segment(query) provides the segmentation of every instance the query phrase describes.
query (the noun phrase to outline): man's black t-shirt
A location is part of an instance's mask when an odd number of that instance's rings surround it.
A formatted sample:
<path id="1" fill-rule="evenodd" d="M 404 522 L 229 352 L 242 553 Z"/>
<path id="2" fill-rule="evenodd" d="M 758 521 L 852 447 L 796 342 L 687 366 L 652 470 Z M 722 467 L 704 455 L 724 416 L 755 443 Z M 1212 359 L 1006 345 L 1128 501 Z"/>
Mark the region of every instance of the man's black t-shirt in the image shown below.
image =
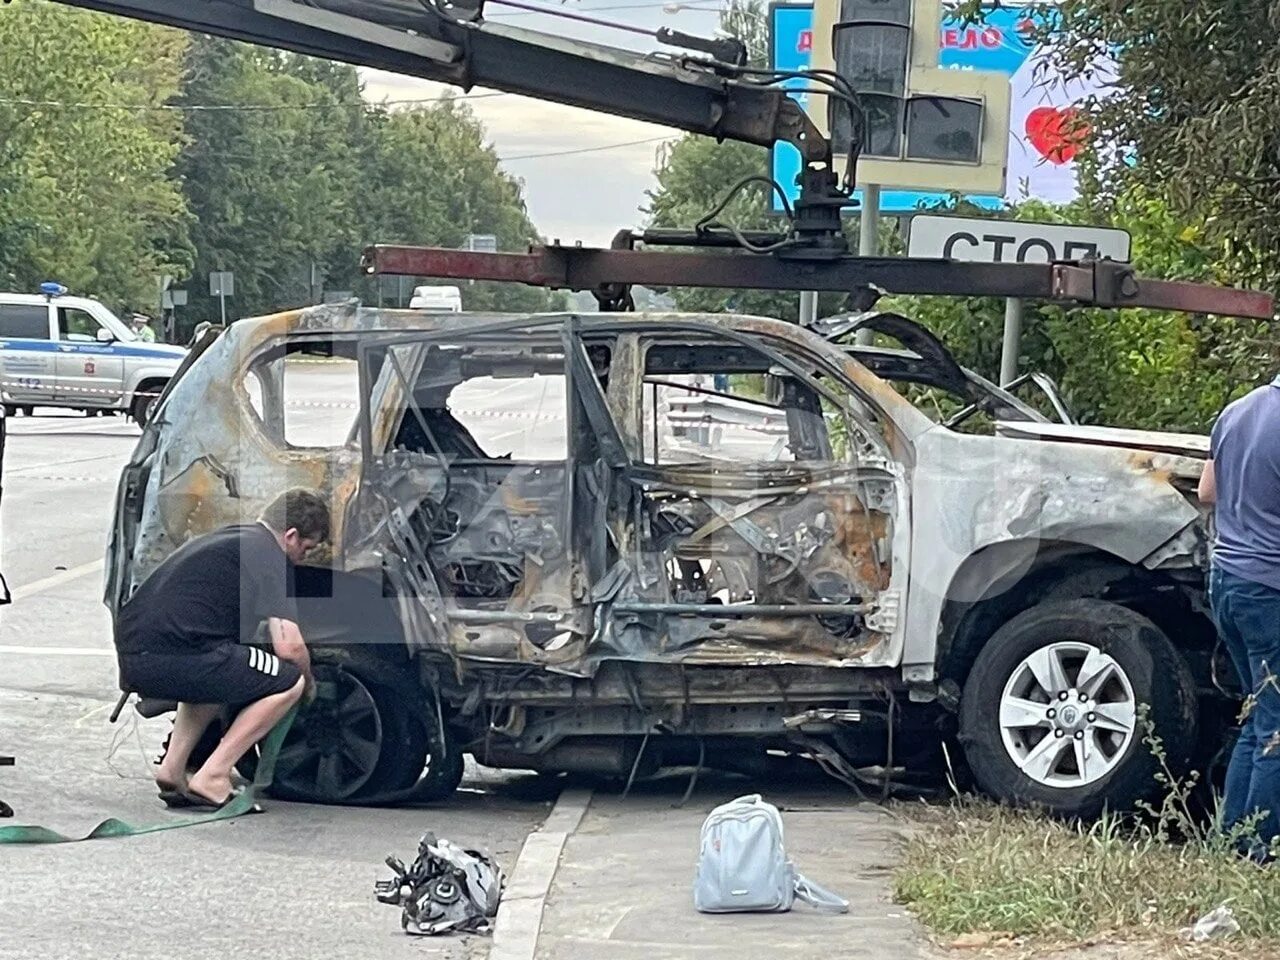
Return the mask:
<path id="1" fill-rule="evenodd" d="M 261 621 L 269 616 L 297 621 L 295 603 L 292 597 L 293 567 L 270 530 L 261 524 L 229 526 L 190 541 L 165 560 L 121 608 L 116 619 L 116 643 L 119 653 L 190 653 L 251 639 Z"/>

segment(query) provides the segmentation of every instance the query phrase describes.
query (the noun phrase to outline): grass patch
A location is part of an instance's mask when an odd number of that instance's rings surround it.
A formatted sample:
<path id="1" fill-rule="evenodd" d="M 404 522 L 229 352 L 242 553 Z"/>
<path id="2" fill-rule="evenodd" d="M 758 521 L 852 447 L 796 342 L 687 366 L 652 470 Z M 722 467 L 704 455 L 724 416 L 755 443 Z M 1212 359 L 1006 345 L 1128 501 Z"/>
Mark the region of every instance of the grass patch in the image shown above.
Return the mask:
<path id="1" fill-rule="evenodd" d="M 1280 864 L 1266 868 L 1238 855 L 1241 845 L 1257 846 L 1257 816 L 1224 832 L 1219 819 L 1207 820 L 1194 810 L 1198 774 L 1180 780 L 1171 774 L 1163 747 L 1148 726 L 1144 741 L 1159 763 L 1157 779 L 1165 797 L 1159 806 L 1143 805 L 1141 815 L 1105 814 L 1094 823 L 1066 821 L 1028 810 L 1016 810 L 973 798 L 961 798 L 946 808 L 925 808 L 909 841 L 895 883 L 895 896 L 939 934 L 954 936 L 982 932 L 1054 942 L 1136 937 L 1176 942 L 1179 932 L 1223 903 L 1228 904 L 1242 930 L 1228 940 L 1215 943 L 1224 956 L 1280 956 Z M 1270 850 L 1280 855 L 1280 840 Z"/>
<path id="2" fill-rule="evenodd" d="M 1226 843 L 1201 837 L 1175 844 L 1148 825 L 1110 815 L 1091 825 L 1074 825 L 1029 812 L 1011 810 L 979 801 L 962 801 L 947 810 L 929 811 L 909 841 L 895 884 L 895 894 L 939 934 L 953 935 L 987 930 L 1054 941 L 1140 934 L 1144 936 L 1174 935 L 1223 902 L 1229 903 L 1246 939 L 1280 949 L 1280 870 L 1257 866 L 1234 855 Z"/>

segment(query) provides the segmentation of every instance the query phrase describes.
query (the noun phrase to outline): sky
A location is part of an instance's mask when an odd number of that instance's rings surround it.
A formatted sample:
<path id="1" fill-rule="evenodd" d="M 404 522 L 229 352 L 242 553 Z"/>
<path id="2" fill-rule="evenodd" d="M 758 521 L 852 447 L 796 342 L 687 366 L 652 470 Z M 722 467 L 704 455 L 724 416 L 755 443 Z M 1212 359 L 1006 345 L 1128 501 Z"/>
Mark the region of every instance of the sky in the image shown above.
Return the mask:
<path id="1" fill-rule="evenodd" d="M 681 134 L 668 128 L 509 94 L 474 97 L 467 101 L 485 127 L 506 171 L 523 181 L 526 203 L 534 224 L 546 239 L 606 246 L 619 229 L 637 227 L 643 224 L 646 192 L 655 185 L 653 171 L 658 148 Z M 555 7 L 650 29 L 665 26 L 704 36 L 713 36 L 717 26 L 717 4 L 712 0 L 692 0 L 671 14 L 656 0 L 569 0 L 561 5 L 552 0 L 531 0 L 532 5 Z M 670 50 L 651 38 L 506 7 L 491 0 L 486 6 L 486 19 L 639 51 Z M 444 85 L 374 70 L 362 70 L 366 100 L 433 99 L 457 90 Z M 494 93 L 476 87 L 470 95 Z"/>

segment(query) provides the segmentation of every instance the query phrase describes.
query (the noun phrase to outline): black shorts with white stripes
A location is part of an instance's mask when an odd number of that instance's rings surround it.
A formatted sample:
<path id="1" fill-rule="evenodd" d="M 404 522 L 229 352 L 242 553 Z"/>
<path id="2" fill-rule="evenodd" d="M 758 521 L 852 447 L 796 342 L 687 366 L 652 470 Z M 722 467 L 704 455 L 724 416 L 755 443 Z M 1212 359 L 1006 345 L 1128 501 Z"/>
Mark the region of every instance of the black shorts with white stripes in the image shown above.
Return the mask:
<path id="1" fill-rule="evenodd" d="M 187 654 L 145 653 L 122 654 L 118 657 L 121 687 L 145 697 L 191 703 L 213 703 L 240 706 L 292 688 L 302 674 L 297 666 L 259 648 L 229 642 L 209 650 Z"/>

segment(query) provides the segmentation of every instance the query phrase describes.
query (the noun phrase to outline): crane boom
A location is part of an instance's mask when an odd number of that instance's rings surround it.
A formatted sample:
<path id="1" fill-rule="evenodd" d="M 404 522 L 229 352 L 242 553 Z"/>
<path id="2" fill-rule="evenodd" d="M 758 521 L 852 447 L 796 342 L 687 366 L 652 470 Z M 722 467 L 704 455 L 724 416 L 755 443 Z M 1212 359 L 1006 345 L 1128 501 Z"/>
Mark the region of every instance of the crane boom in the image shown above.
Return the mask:
<path id="1" fill-rule="evenodd" d="M 729 76 L 711 60 L 688 55 L 654 56 L 484 21 L 480 4 L 471 8 L 410 0 L 149 0 L 59 0 L 71 5 L 446 83 L 466 90 L 475 85 L 659 124 L 709 136 L 767 146 L 780 142 L 794 143 L 808 162 L 830 162 L 830 145 L 796 101 L 778 87 Z"/>

